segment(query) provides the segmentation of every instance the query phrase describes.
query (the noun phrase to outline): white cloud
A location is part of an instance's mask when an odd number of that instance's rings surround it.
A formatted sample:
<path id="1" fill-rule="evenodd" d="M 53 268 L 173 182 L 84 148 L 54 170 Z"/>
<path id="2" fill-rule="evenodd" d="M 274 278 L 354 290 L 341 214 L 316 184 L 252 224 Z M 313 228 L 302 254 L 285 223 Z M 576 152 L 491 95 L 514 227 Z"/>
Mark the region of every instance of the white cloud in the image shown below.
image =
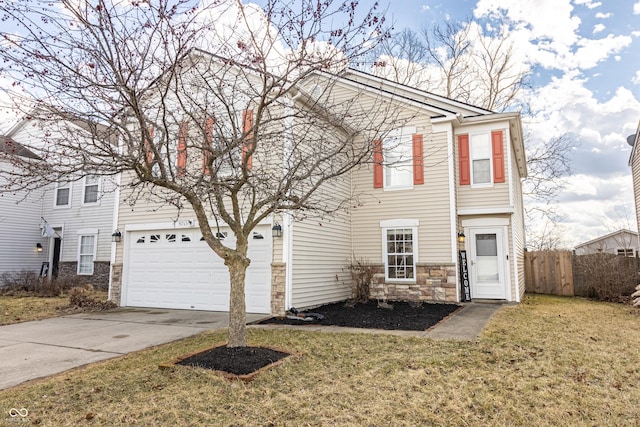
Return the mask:
<path id="1" fill-rule="evenodd" d="M 602 5 L 602 3 L 600 2 L 595 2 L 591 0 L 575 0 L 575 4 L 578 5 L 583 5 L 590 9 L 593 9 L 598 7 Z"/>
<path id="2" fill-rule="evenodd" d="M 605 19 L 610 18 L 613 14 L 609 12 L 610 13 L 606 13 L 598 12 L 595 14 L 595 18 L 601 19 Z"/>
<path id="3" fill-rule="evenodd" d="M 636 14 L 640 14 L 640 1 L 633 5 L 633 13 Z"/>
<path id="4" fill-rule="evenodd" d="M 596 24 L 593 29 L 593 34 L 596 34 L 603 31 L 605 28 L 606 30 L 606 26 L 602 24 Z"/>
<path id="5" fill-rule="evenodd" d="M 634 85 L 640 85 L 640 70 L 638 70 L 632 78 L 631 81 Z"/>

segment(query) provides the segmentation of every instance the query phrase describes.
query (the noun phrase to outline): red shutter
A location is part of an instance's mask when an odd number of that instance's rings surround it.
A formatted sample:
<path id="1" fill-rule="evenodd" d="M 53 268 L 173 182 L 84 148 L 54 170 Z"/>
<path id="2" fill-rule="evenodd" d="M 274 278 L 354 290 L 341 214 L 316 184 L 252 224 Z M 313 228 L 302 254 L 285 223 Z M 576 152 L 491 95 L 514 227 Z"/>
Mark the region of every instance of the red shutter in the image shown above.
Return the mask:
<path id="1" fill-rule="evenodd" d="M 504 153 L 503 146 L 503 135 L 502 131 L 494 131 L 491 133 L 492 147 L 493 170 L 494 176 L 494 183 L 504 183 L 505 181 Z"/>
<path id="2" fill-rule="evenodd" d="M 469 141 L 469 137 L 467 133 L 462 135 L 458 135 L 458 145 L 459 167 L 459 177 L 460 185 L 470 185 L 470 162 Z"/>
<path id="3" fill-rule="evenodd" d="M 382 140 L 373 140 L 373 158 L 374 180 L 374 188 L 383 188 L 384 184 L 383 177 L 383 159 Z"/>
<path id="4" fill-rule="evenodd" d="M 207 117 L 205 121 L 204 128 L 203 155 L 202 162 L 202 172 L 207 175 L 210 174 L 209 165 L 210 159 L 211 161 L 212 152 L 214 123 L 213 117 Z"/>
<path id="5" fill-rule="evenodd" d="M 154 130 L 151 126 L 148 130 L 148 133 L 150 140 L 145 137 L 144 140 L 144 150 L 147 164 L 151 165 L 153 163 L 154 155 L 152 146 L 154 135 Z"/>
<path id="6" fill-rule="evenodd" d="M 424 184 L 424 168 L 423 145 L 423 134 L 414 134 L 412 137 L 413 163 L 413 175 L 414 185 Z"/>
<path id="7" fill-rule="evenodd" d="M 245 137 L 242 147 L 242 158 L 243 164 L 246 159 L 247 170 L 250 170 L 252 166 L 252 157 L 250 153 L 253 152 L 253 130 L 252 132 L 253 124 L 253 110 L 243 110 L 243 120 L 242 131 Z"/>
<path id="8" fill-rule="evenodd" d="M 180 177 L 184 176 L 186 171 L 187 157 L 187 144 L 188 126 L 187 122 L 180 123 L 178 136 L 177 157 L 176 170 L 177 168 L 177 175 Z"/>

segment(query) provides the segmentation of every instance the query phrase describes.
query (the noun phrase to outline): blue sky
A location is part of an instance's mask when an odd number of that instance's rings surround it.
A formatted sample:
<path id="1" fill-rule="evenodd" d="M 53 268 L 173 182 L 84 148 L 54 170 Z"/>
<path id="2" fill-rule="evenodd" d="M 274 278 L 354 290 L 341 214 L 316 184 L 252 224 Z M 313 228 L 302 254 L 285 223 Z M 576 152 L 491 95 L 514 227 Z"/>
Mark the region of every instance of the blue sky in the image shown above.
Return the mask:
<path id="1" fill-rule="evenodd" d="M 380 3 L 387 8 L 387 17 L 398 31 L 408 26 L 415 30 L 448 20 L 463 21 L 471 17 L 482 20 L 499 17 L 508 22 L 518 50 L 534 70 L 531 82 L 533 87 L 525 93 L 531 103 L 533 116 L 524 119 L 526 130 L 544 139 L 567 134 L 575 141 L 572 157 L 573 174 L 565 178 L 565 187 L 554 206 L 563 217 L 559 231 L 563 233 L 565 245 L 569 247 L 620 228 L 637 229 L 630 169 L 627 164 L 631 148 L 625 142 L 627 136 L 635 132 L 640 118 L 640 0 L 538 0 L 534 2 L 519 0 L 393 0 Z M 537 223 L 529 223 L 528 228 L 535 228 Z"/>

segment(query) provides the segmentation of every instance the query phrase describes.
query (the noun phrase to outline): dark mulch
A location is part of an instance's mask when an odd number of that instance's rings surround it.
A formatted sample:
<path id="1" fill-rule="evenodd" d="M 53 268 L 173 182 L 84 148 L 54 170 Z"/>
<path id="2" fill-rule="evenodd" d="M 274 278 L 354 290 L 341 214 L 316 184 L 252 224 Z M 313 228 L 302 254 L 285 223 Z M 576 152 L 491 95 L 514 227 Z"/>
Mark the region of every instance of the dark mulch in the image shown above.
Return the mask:
<path id="1" fill-rule="evenodd" d="M 213 348 L 182 360 L 176 364 L 182 365 L 200 367 L 224 372 L 236 375 L 247 375 L 288 356 L 290 354 L 263 347 L 239 347 L 231 348 L 224 346 Z"/>
<path id="2" fill-rule="evenodd" d="M 261 321 L 260 324 L 276 324 L 299 325 L 311 324 L 320 325 L 329 325 L 345 327 L 391 330 L 402 330 L 423 331 L 435 325 L 461 307 L 454 304 L 427 303 L 389 302 L 392 309 L 379 307 L 377 301 L 369 301 L 369 303 L 352 305 L 342 302 L 325 305 L 307 311 L 320 314 L 325 317 L 321 320 L 307 321 L 303 319 L 272 318 Z"/>
<path id="3" fill-rule="evenodd" d="M 302 319 L 278 318 L 272 318 L 258 322 L 262 324 L 317 325 L 328 325 L 357 328 L 365 328 L 391 330 L 406 330 L 423 331 L 433 326 L 457 310 L 460 306 L 452 304 L 393 302 L 389 303 L 390 308 L 381 308 L 376 301 L 371 301 L 365 304 L 351 304 L 342 302 L 325 305 L 307 311 L 325 316 L 322 320 L 306 321 Z M 231 348 L 220 346 L 181 360 L 177 364 L 181 365 L 201 367 L 240 376 L 250 374 L 262 368 L 287 357 L 287 353 L 263 347 L 249 347 Z"/>

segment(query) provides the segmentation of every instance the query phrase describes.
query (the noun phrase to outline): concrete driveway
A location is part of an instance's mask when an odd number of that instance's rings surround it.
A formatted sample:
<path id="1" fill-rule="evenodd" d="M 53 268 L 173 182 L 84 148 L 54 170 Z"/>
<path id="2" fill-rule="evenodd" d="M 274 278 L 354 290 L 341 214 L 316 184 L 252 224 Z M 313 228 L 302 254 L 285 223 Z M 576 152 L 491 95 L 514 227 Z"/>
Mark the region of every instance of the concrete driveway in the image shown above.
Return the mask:
<path id="1" fill-rule="evenodd" d="M 108 312 L 86 313 L 4 326 L 0 326 L 0 390 L 8 388 L 30 380 L 43 377 L 95 362 L 112 358 L 153 346 L 163 344 L 211 330 L 228 327 L 228 313 L 220 312 L 135 308 L 121 308 Z M 267 317 L 266 315 L 247 314 L 247 323 Z"/>

